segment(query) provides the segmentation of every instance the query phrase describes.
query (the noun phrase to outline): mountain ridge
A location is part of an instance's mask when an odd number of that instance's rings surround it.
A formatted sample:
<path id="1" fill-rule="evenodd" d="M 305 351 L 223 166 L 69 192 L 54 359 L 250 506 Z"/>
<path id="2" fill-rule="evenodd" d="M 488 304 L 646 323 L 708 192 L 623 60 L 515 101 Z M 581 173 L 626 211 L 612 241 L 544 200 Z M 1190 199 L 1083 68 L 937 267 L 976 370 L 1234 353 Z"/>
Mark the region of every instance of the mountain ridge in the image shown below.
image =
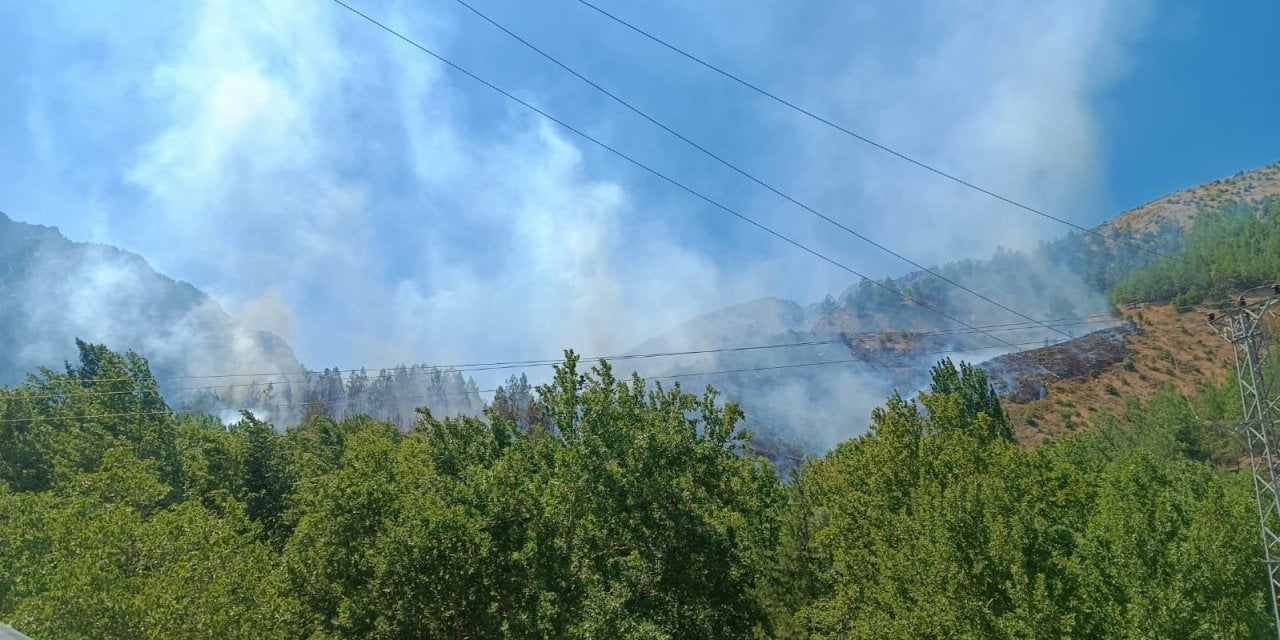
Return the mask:
<path id="1" fill-rule="evenodd" d="M 160 273 L 142 256 L 111 245 L 69 240 L 56 227 L 16 221 L 0 211 L 0 385 L 20 383 L 27 373 L 76 359 L 76 338 L 121 351 L 132 350 L 148 358 L 162 392 L 173 407 L 239 419 L 235 409 L 246 408 L 284 428 L 316 413 L 340 417 L 348 413 L 364 413 L 408 427 L 417 417 L 414 408 L 427 405 L 442 415 L 478 415 L 484 405 L 474 381 L 453 370 L 419 365 L 406 365 L 374 371 L 308 370 L 297 358 L 287 340 L 271 332 L 248 329 L 226 312 L 210 295 L 191 284 Z M 213 375 L 218 385 L 192 381 Z"/>
<path id="2" fill-rule="evenodd" d="M 999 250 L 988 260 L 967 260 L 937 267 L 932 270 L 1036 318 L 1075 320 L 1049 330 L 993 308 L 922 270 L 874 283 L 865 279 L 820 302 L 808 304 L 781 298 L 763 298 L 707 312 L 662 335 L 662 342 L 647 341 L 636 348 L 670 345 L 763 345 L 843 339 L 844 349 L 809 347 L 702 356 L 689 365 L 650 366 L 648 373 L 672 374 L 703 370 L 740 370 L 715 381 L 730 399 L 738 399 L 766 440 L 804 440 L 804 417 L 783 425 L 770 422 L 811 411 L 835 397 L 867 395 L 866 406 L 852 407 L 854 416 L 865 419 L 882 398 L 896 391 L 912 394 L 926 383 L 928 368 L 942 356 L 981 362 L 1011 350 L 996 340 L 1019 345 L 1050 344 L 1090 333 L 1095 329 L 1121 326 L 1121 312 L 1104 297 L 1114 283 L 1151 263 L 1157 253 L 1136 247 L 1159 247 L 1158 254 L 1176 253 L 1196 213 L 1226 204 L 1235 193 L 1255 203 L 1280 192 L 1280 162 L 1177 191 L 1123 212 L 1093 229 L 1106 234 L 1122 234 L 1126 242 L 1099 239 L 1093 234 L 1073 233 L 1025 252 Z M 939 310 L 974 327 L 1002 325 L 1006 328 L 966 331 L 929 308 Z M 784 396 L 792 403 L 787 412 L 766 405 L 774 396 Z M 840 360 L 840 365 L 809 367 L 807 363 Z M 806 448 L 822 448 L 821 436 Z M 1081 360 L 1082 367 L 1104 366 Z M 852 434 L 845 433 L 829 439 L 833 442 Z M 835 415 L 835 410 L 818 410 L 823 415 Z M 835 401 L 847 411 L 850 403 Z"/>
<path id="3" fill-rule="evenodd" d="M 1154 231 L 1163 223 L 1172 223 L 1185 230 L 1201 210 L 1217 207 L 1229 201 L 1247 201 L 1255 204 L 1270 196 L 1280 196 L 1280 160 L 1257 168 L 1238 172 L 1231 176 L 1216 179 L 1173 192 L 1122 212 L 1097 226 L 1094 230 L 1104 233 L 1124 229 L 1136 231 Z"/>
<path id="4" fill-rule="evenodd" d="M 212 297 L 191 284 L 160 273 L 142 256 L 108 244 L 68 240 L 56 227 L 16 221 L 0 211 L 0 347 L 7 356 L 0 365 L 0 383 L 16 383 L 26 371 L 75 357 L 73 337 L 146 354 L 161 377 L 218 373 L 294 373 L 304 370 L 287 342 L 272 333 L 247 329 L 222 309 Z"/>

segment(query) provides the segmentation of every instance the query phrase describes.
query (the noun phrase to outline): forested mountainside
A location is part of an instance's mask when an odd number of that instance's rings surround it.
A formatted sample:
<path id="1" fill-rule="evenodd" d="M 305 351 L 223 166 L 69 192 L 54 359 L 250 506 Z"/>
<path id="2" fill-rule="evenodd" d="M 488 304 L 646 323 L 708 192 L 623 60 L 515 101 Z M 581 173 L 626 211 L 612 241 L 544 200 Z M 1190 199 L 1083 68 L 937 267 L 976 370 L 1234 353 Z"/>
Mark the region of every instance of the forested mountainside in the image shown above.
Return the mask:
<path id="1" fill-rule="evenodd" d="M 40 367 L 60 368 L 63 362 L 77 358 L 76 339 L 144 354 L 155 373 L 159 390 L 175 408 L 235 416 L 242 407 L 284 426 L 298 423 L 310 413 L 338 417 L 351 413 L 366 414 L 407 427 L 416 419 L 414 408 L 427 405 L 443 415 L 478 415 L 484 406 L 474 382 L 455 371 L 426 366 L 408 365 L 377 371 L 308 370 L 298 361 L 289 345 L 277 335 L 244 328 L 204 292 L 156 272 L 141 256 L 104 245 L 72 242 L 54 228 L 17 222 L 0 213 L 0 384 L 15 384 Z"/>
<path id="2" fill-rule="evenodd" d="M 1205 211 L 1194 219 L 1184 250 L 1161 258 L 1148 268 L 1134 273 L 1117 283 L 1111 290 L 1110 296 L 1116 303 L 1147 300 L 1167 300 L 1182 308 L 1199 303 L 1232 297 L 1234 293 L 1274 282 L 1280 273 L 1280 196 L 1273 196 L 1256 201 L 1228 202 L 1214 209 Z"/>
<path id="3" fill-rule="evenodd" d="M 16 222 L 0 212 L 0 384 L 16 384 L 28 372 L 42 366 L 59 367 L 63 361 L 76 359 L 76 338 L 146 354 L 165 389 L 185 386 L 171 377 L 207 373 L 296 373 L 304 370 L 287 344 L 275 334 L 249 330 L 239 325 L 207 294 L 184 282 L 175 281 L 155 271 L 142 257 L 110 246 L 69 241 L 54 228 Z"/>
<path id="4" fill-rule="evenodd" d="M 455 416 L 460 415 L 479 416 L 485 407 L 476 382 L 456 370 L 427 365 L 403 365 L 372 372 L 364 369 L 347 371 L 331 368 L 279 377 L 248 377 L 249 382 L 226 382 L 210 385 L 193 392 L 171 394 L 182 399 L 174 405 L 183 411 L 203 412 L 224 416 L 238 416 L 235 408 L 246 409 L 263 419 L 285 426 L 296 424 L 313 415 L 323 415 L 338 418 L 349 415 L 365 415 L 407 428 L 418 419 L 417 407 L 426 407 L 440 415 Z"/>
<path id="5" fill-rule="evenodd" d="M 933 269 L 940 277 L 919 271 L 879 282 L 862 281 L 807 307 L 789 300 L 765 299 L 712 312 L 637 347 L 636 352 L 696 349 L 706 345 L 771 345 L 822 343 L 818 345 L 715 354 L 648 363 L 641 373 L 655 375 L 711 371 L 740 371 L 716 376 L 713 382 L 743 404 L 751 424 L 770 445 L 816 451 L 861 430 L 868 409 L 893 391 L 923 388 L 929 363 L 944 355 L 978 362 L 1011 349 L 995 338 L 1026 348 L 1057 342 L 1121 323 L 1113 301 L 1173 299 L 1183 306 L 1250 282 L 1267 280 L 1280 251 L 1272 238 L 1276 193 L 1280 193 L 1280 163 L 1168 195 L 1123 214 L 1090 233 L 1076 232 L 1024 252 L 1000 250 L 989 259 L 949 263 Z M 1052 326 L 1047 329 L 955 287 L 949 280 Z M 855 415 L 829 432 L 809 425 L 830 423 L 822 418 Z M 1185 257 L 1170 261 L 1160 257 L 1180 254 L 1193 226 L 1197 234 Z M 965 329 L 942 314 L 982 329 L 986 333 Z M 1211 275 L 1206 265 L 1211 260 L 1227 273 Z M 837 364 L 808 366 L 824 359 Z"/>
<path id="6" fill-rule="evenodd" d="M 1250 300 L 1271 295 L 1280 275 L 1280 198 L 1269 197 L 1254 201 L 1229 202 L 1198 214 L 1187 228 L 1184 250 L 1167 254 L 1118 282 L 1108 293 L 1132 329 L 1105 341 L 1096 334 L 1048 348 L 1000 357 L 982 365 L 1010 390 L 1008 408 L 1023 442 L 1037 442 L 1090 425 L 1098 414 L 1122 412 L 1129 397 L 1146 398 L 1163 389 L 1191 397 L 1230 380 L 1234 374 L 1232 349 L 1207 323 L 1207 315 L 1235 307 L 1240 296 Z M 1239 398 L 1214 395 L 1212 402 L 1228 409 L 1237 408 Z"/>
<path id="7" fill-rule="evenodd" d="M 1166 196 L 1102 226 L 1109 239 L 1077 232 L 1027 252 L 1000 251 L 988 260 L 972 260 L 936 267 L 937 274 L 1050 323 L 1050 330 L 1002 310 L 930 274 L 918 272 L 876 283 L 865 280 L 809 306 L 776 298 L 757 300 L 706 314 L 634 347 L 635 354 L 747 346 L 772 347 L 626 362 L 648 377 L 678 375 L 685 386 L 712 383 L 746 408 L 748 424 L 762 448 L 796 453 L 820 451 L 865 428 L 867 411 L 892 391 L 922 388 L 930 362 L 945 355 L 979 362 L 1009 349 L 990 336 L 1021 347 L 1044 345 L 1118 323 L 1112 302 L 1172 298 L 1183 307 L 1252 281 L 1241 273 L 1268 271 L 1279 253 L 1268 194 L 1280 189 L 1280 164 Z M 158 274 L 138 256 L 109 247 L 71 242 L 51 228 L 0 219 L 0 381 L 16 383 L 26 371 L 74 357 L 74 337 L 134 350 L 148 357 L 166 398 L 181 410 L 203 410 L 229 417 L 242 407 L 282 425 L 295 424 L 316 411 L 336 417 L 363 412 L 408 428 L 419 405 L 443 415 L 479 415 L 484 403 L 473 381 L 458 372 L 413 365 L 380 371 L 307 370 L 278 336 L 243 329 L 202 291 Z M 1216 205 L 1196 218 L 1197 236 L 1180 262 L 1156 259 L 1181 249 L 1193 224 L 1184 207 Z M 268 374 L 203 381 L 179 377 L 210 372 Z M 1207 283 L 1206 260 L 1229 272 L 1216 289 Z M 930 307 L 987 332 L 962 329 Z"/>

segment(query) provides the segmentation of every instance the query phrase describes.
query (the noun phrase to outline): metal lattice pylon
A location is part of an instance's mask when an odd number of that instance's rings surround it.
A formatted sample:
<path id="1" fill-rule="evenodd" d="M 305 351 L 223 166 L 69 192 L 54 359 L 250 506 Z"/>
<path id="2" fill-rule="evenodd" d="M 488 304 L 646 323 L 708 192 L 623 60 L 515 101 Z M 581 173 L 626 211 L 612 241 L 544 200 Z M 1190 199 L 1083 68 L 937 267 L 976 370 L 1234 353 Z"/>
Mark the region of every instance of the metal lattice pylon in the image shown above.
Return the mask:
<path id="1" fill-rule="evenodd" d="M 1243 418 L 1240 427 L 1247 440 L 1259 517 L 1264 562 L 1268 573 L 1272 612 L 1278 637 L 1280 637 L 1280 438 L 1274 418 L 1280 401 L 1276 394 L 1275 382 L 1265 369 L 1270 348 L 1264 325 L 1264 319 L 1275 312 L 1280 296 L 1249 303 L 1242 297 L 1238 308 L 1226 312 L 1217 318 L 1210 316 L 1210 323 L 1219 334 L 1233 345 L 1243 411 Z"/>

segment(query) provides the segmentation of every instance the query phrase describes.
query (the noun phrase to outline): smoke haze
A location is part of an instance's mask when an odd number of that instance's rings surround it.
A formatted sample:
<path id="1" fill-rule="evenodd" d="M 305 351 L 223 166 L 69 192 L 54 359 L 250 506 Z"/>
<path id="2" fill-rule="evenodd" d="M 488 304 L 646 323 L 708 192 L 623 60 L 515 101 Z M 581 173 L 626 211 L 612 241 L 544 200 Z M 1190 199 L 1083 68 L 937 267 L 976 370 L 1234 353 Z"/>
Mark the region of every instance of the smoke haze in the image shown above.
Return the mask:
<path id="1" fill-rule="evenodd" d="M 0 206 L 17 220 L 57 225 L 72 239 L 111 243 L 146 256 L 160 271 L 207 291 L 246 328 L 230 341 L 236 354 L 259 329 L 287 338 L 305 365 L 377 368 L 412 362 L 450 363 L 549 357 L 570 346 L 590 355 L 634 350 L 705 312 L 769 295 L 810 303 L 854 285 L 853 278 L 709 209 L 487 92 L 332 4 L 284 0 L 249 5 L 214 1 L 58 10 L 36 22 L 24 4 L 0 8 L 7 24 L 19 25 L 10 53 L 27 69 L 14 80 L 7 129 L 15 179 L 0 195 Z M 831 4 L 798 12 L 791 3 L 765 3 L 750 12 L 672 2 L 617 9 L 716 60 L 888 143 L 1048 210 L 1096 212 L 1077 221 L 1095 223 L 1103 166 L 1094 96 L 1126 70 L 1126 46 L 1146 25 L 1148 8 L 1129 2 L 959 3 L 928 0 L 893 9 Z M 548 7 L 498 6 L 493 13 L 546 43 L 576 66 L 775 184 L 926 264 L 989 254 L 999 245 L 1025 248 L 1060 231 L 797 118 L 661 53 L 568 1 Z M 665 171 L 871 275 L 900 274 L 910 269 L 766 196 L 551 70 L 453 6 L 365 3 L 360 8 Z M 105 291 L 132 300 L 137 276 L 115 259 L 93 254 L 62 268 L 68 283 L 25 303 L 43 332 L 117 340 L 135 319 L 95 307 Z M 818 388 L 800 380 L 768 388 L 770 404 L 807 411 L 805 424 L 842 424 L 884 398 L 884 375 L 830 372 Z M 699 348 L 814 329 L 812 308 L 787 327 L 664 341 Z M 1002 283 L 973 284 L 1040 318 L 1048 309 L 1034 282 L 1015 292 Z M 198 340 L 199 323 L 179 323 L 172 332 L 140 339 L 143 350 L 164 354 Z M 1099 296 L 1060 280 L 1053 285 L 1082 314 L 1100 307 Z M 195 358 L 188 370 L 218 373 L 233 364 Z M 234 367 L 274 366 L 249 355 L 235 357 Z M 506 374 L 477 379 L 484 389 Z M 32 361 L 67 354 L 31 352 Z M 1007 314 L 974 309 L 998 322 Z"/>

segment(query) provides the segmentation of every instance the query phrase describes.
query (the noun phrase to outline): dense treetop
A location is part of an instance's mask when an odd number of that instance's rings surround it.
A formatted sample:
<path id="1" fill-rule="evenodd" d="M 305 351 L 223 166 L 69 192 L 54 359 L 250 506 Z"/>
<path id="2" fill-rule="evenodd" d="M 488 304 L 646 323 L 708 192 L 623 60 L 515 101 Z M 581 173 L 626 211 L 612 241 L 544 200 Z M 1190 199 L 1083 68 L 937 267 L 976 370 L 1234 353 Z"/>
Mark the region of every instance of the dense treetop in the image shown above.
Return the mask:
<path id="1" fill-rule="evenodd" d="M 767 461 L 750 454 L 736 405 L 633 379 L 617 380 L 605 362 L 585 371 L 571 352 L 545 387 L 513 379 L 484 418 L 438 418 L 424 410 L 409 431 L 361 415 L 315 416 L 282 432 L 247 413 L 234 424 L 168 410 L 142 357 L 80 342 L 80 361 L 63 372 L 44 370 L 0 394 L 0 620 L 39 638 L 236 637 L 325 638 L 646 638 L 1263 637 L 1269 621 L 1250 488 L 1241 476 L 1223 470 L 1219 441 L 1201 419 L 1226 414 L 1231 388 L 1211 389 L 1195 404 L 1171 391 L 1100 422 L 1092 430 L 1034 449 L 1019 448 L 981 370 L 944 360 L 934 368 L 932 388 L 915 399 L 895 395 L 874 413 L 872 430 L 807 463 L 785 484 Z"/>
<path id="2" fill-rule="evenodd" d="M 1187 236 L 1184 250 L 1157 260 L 1147 268 L 1135 271 L 1117 283 L 1111 291 L 1111 298 L 1118 302 L 1145 300 L 1172 300 L 1177 307 L 1184 308 L 1197 303 L 1227 298 L 1245 289 L 1280 281 L 1280 199 L 1272 198 L 1260 204 L 1234 203 L 1203 213 L 1196 217 L 1193 228 Z"/>

